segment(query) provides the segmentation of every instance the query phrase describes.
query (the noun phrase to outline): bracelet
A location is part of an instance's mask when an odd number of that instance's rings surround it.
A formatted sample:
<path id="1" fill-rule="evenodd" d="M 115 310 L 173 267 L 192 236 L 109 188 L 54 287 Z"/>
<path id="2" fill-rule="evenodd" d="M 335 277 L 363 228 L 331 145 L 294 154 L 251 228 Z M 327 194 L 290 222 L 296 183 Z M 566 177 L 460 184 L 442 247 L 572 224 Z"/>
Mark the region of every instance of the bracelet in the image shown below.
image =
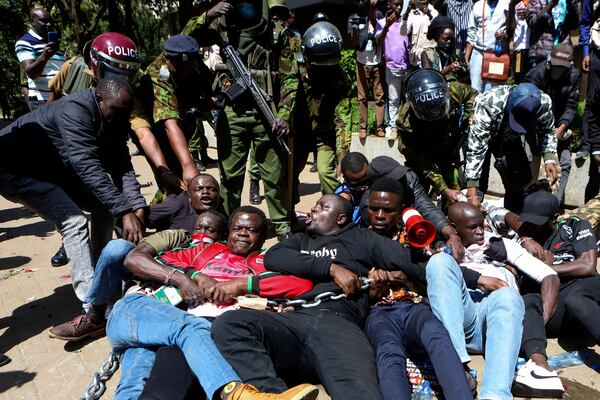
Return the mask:
<path id="1" fill-rule="evenodd" d="M 252 276 L 249 276 L 248 279 L 247 285 L 247 289 L 248 293 L 252 293 Z"/>
<path id="2" fill-rule="evenodd" d="M 172 277 L 176 271 L 174 268 L 170 270 L 165 279 L 163 283 L 165 285 L 169 284 L 170 281 Z"/>
<path id="3" fill-rule="evenodd" d="M 194 280 L 194 279 L 197 275 L 201 273 L 200 271 L 196 271 L 192 273 L 190 279 L 193 280 Z"/>

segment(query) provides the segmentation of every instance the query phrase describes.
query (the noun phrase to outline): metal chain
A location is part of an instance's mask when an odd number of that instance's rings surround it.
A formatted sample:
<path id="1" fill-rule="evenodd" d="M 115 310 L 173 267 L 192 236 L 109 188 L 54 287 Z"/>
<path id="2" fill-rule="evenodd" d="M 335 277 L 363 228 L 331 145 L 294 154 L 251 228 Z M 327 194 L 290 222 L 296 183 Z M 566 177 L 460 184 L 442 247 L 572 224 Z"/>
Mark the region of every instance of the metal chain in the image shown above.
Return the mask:
<path id="1" fill-rule="evenodd" d="M 323 301 L 338 300 L 346 297 L 345 293 L 337 294 L 334 292 L 329 291 L 318 294 L 313 300 L 308 300 L 298 299 L 294 300 L 284 299 L 267 300 L 267 306 L 271 308 L 276 308 L 281 305 L 285 307 L 290 307 L 313 308 L 319 306 Z M 368 289 L 371 282 L 371 280 L 363 277 L 359 277 L 361 284 L 359 291 Z"/>
<path id="2" fill-rule="evenodd" d="M 119 367 L 118 355 L 114 352 L 111 351 L 107 360 L 102 363 L 99 371 L 94 374 L 92 383 L 86 388 L 84 393 L 80 400 L 95 400 L 100 398 L 106 390 L 106 386 L 105 382 L 109 380 Z"/>

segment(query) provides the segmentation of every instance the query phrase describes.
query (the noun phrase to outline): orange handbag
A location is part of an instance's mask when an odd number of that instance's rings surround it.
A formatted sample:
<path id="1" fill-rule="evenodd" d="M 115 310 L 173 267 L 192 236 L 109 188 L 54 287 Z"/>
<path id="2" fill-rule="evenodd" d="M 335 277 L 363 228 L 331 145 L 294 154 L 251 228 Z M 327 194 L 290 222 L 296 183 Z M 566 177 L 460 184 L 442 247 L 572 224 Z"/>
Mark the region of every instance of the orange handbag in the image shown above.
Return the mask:
<path id="1" fill-rule="evenodd" d="M 494 51 L 487 50 L 483 52 L 482 69 L 482 79 L 496 81 L 505 81 L 508 79 L 510 68 L 510 56 L 506 53 L 497 56 Z M 485 32 L 484 28 L 485 24 L 485 12 L 486 0 L 483 0 L 482 19 L 482 41 L 485 46 Z"/>

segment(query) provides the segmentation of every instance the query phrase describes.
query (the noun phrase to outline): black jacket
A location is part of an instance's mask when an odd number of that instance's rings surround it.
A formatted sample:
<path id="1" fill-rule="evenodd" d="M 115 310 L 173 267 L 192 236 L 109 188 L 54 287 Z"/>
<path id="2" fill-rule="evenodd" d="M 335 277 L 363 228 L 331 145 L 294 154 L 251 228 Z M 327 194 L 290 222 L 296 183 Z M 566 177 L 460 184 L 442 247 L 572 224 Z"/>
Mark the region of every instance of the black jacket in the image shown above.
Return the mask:
<path id="1" fill-rule="evenodd" d="M 572 124 L 577 112 L 581 83 L 581 72 L 576 68 L 572 67 L 561 83 L 557 85 L 551 85 L 550 71 L 547 66 L 548 61 L 539 64 L 528 72 L 523 80 L 536 85 L 540 90 L 549 95 L 552 101 L 553 114 L 555 119 L 555 127 L 563 123 L 569 128 Z"/>
<path id="2" fill-rule="evenodd" d="M 128 121 L 124 121 L 122 126 L 112 126 L 102 120 L 94 89 L 89 89 L 68 96 L 25 115 L 0 131 L 0 170 L 5 170 L 11 173 L 54 183 L 62 187 L 69 193 L 78 190 L 83 186 L 87 190 L 116 217 L 146 206 L 145 201 L 140 192 L 140 186 L 136 179 L 127 147 L 127 139 L 129 130 Z"/>
<path id="3" fill-rule="evenodd" d="M 312 280 L 315 284 L 315 288 L 301 298 L 312 298 L 316 295 L 328 291 L 340 292 L 340 288 L 334 283 L 329 274 L 330 266 L 334 262 L 354 272 L 360 277 L 367 277 L 369 270 L 373 267 L 380 269 L 403 271 L 409 279 L 415 282 L 425 282 L 426 273 L 425 265 L 412 262 L 410 250 L 398 243 L 369 230 L 350 224 L 337 233 L 329 236 L 312 235 L 308 233 L 298 233 L 270 248 L 265 255 L 265 267 L 269 270 L 297 276 Z M 324 302 L 321 308 L 326 308 L 340 313 L 361 325 L 368 312 L 369 300 L 367 291 L 360 291 L 350 299 Z M 464 279 L 468 287 L 475 288 L 480 274 L 463 268 Z"/>
<path id="4" fill-rule="evenodd" d="M 384 177 L 400 181 L 407 190 L 405 193 L 405 204 L 412 204 L 415 209 L 426 219 L 433 223 L 440 236 L 443 228 L 449 225 L 447 218 L 439 208 L 435 206 L 420 183 L 417 174 L 409 168 L 402 165 L 394 159 L 382 156 L 377 158 L 379 160 L 375 166 L 372 162 L 369 166 L 367 172 L 370 181 L 373 182 L 379 178 Z M 360 212 L 363 221 L 368 224 L 369 219 L 367 215 L 369 190 L 361 197 Z"/>
<path id="5" fill-rule="evenodd" d="M 589 105 L 588 106 L 588 130 L 589 140 L 591 151 L 600 151 L 600 88 L 596 88 L 596 92 L 588 96 Z"/>

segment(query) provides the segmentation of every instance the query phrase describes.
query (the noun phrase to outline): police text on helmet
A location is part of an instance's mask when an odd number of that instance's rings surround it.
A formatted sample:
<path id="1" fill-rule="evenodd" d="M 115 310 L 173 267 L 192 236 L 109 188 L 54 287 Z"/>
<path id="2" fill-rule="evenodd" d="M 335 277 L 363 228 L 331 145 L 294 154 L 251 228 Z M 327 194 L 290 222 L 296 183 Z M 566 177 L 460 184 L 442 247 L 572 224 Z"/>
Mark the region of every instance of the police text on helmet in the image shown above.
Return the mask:
<path id="1" fill-rule="evenodd" d="M 126 56 L 128 57 L 137 58 L 137 52 L 135 49 L 131 48 L 126 48 L 122 46 L 108 46 L 108 55 Z"/>
<path id="2" fill-rule="evenodd" d="M 338 39 L 335 35 L 323 33 L 315 37 L 310 39 L 310 45 L 312 46 L 316 44 L 326 43 L 329 42 L 334 43 L 338 43 Z"/>

